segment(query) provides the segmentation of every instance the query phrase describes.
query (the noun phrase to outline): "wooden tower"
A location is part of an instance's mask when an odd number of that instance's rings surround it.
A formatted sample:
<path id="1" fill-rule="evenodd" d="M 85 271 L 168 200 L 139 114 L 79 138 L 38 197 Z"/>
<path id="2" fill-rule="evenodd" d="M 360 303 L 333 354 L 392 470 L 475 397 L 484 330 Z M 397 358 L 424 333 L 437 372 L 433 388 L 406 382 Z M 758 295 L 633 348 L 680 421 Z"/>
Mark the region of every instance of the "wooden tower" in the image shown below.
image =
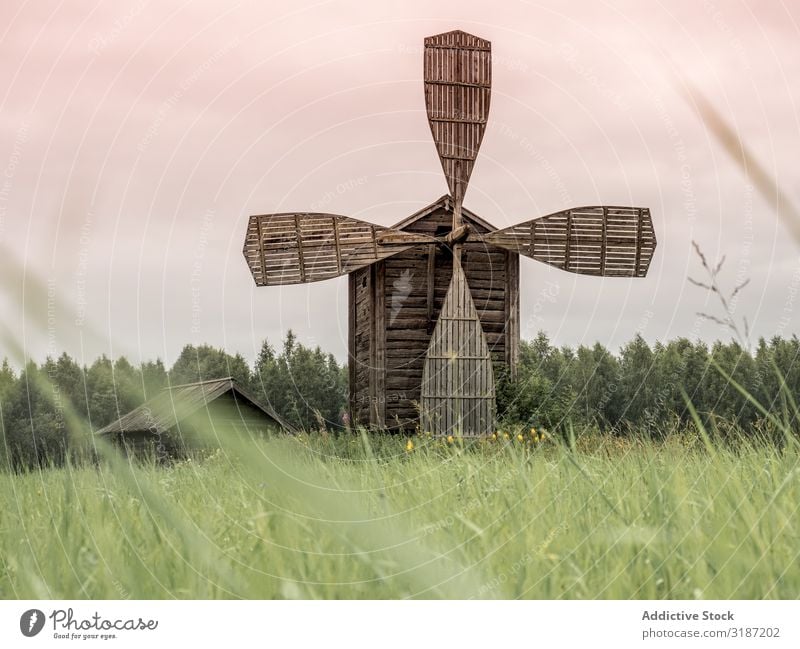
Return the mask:
<path id="1" fill-rule="evenodd" d="M 352 422 L 396 430 L 413 430 L 419 423 L 424 364 L 433 332 L 439 317 L 453 273 L 453 257 L 451 248 L 444 246 L 419 246 L 349 274 L 349 349 L 350 409 Z M 461 262 L 495 369 L 505 365 L 514 374 L 518 358 L 519 334 L 519 256 L 510 251 L 468 241 L 462 245 Z M 449 232 L 452 221 L 453 203 L 447 195 L 393 227 L 398 230 L 435 237 Z M 462 219 L 475 233 L 490 233 L 496 228 L 472 212 L 462 208 Z"/>

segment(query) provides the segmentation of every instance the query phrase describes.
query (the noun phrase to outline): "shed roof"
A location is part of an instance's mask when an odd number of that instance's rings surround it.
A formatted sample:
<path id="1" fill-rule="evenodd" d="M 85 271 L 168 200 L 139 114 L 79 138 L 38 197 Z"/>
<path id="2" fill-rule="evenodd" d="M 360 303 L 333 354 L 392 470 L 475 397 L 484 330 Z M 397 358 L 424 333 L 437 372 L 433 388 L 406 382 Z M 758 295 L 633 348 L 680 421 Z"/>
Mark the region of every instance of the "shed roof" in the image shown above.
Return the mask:
<path id="1" fill-rule="evenodd" d="M 204 408 L 211 402 L 232 391 L 237 403 L 246 403 L 261 411 L 264 415 L 288 431 L 294 430 L 281 417 L 270 408 L 261 404 L 246 391 L 238 385 L 232 377 L 223 378 L 166 387 L 158 394 L 137 408 L 96 432 L 101 435 L 148 431 L 154 434 L 165 433 L 184 419 Z"/>
<path id="2" fill-rule="evenodd" d="M 453 208 L 452 199 L 447 193 L 429 205 L 392 226 L 395 229 L 404 229 L 438 209 L 443 208 L 452 213 Z M 480 225 L 490 231 L 495 231 L 497 228 L 473 212 L 462 206 L 462 217 L 467 220 L 470 220 Z"/>

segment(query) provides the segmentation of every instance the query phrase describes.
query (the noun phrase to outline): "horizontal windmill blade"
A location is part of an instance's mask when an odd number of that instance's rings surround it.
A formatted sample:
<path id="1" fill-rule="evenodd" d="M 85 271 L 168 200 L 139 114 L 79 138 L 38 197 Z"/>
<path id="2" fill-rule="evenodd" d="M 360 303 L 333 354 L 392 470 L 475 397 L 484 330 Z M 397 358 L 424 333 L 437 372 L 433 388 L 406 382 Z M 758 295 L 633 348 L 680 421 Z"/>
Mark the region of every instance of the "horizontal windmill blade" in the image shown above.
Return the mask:
<path id="1" fill-rule="evenodd" d="M 460 31 L 452 31 L 425 38 L 424 63 L 425 99 L 429 124 L 451 195 L 456 203 L 461 205 L 484 133 L 489 110 L 491 90 L 491 42 Z"/>
<path id="2" fill-rule="evenodd" d="M 339 215 L 316 213 L 280 213 L 250 216 L 243 252 L 256 284 L 260 286 L 281 285 L 315 282 L 346 274 L 422 243 L 435 243 L 436 239 L 380 226 Z"/>
<path id="3" fill-rule="evenodd" d="M 656 245 L 656 237 L 648 208 L 596 206 L 575 208 L 553 214 L 484 235 L 483 241 L 570 272 L 588 275 L 620 277 L 644 277 L 647 273 Z"/>

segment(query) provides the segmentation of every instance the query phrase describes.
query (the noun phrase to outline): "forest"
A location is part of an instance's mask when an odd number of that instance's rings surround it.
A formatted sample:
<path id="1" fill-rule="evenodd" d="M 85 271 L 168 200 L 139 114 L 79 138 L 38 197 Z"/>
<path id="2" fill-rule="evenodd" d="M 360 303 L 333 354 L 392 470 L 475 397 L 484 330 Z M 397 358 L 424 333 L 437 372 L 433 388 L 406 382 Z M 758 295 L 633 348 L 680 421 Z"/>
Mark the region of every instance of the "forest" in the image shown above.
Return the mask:
<path id="1" fill-rule="evenodd" d="M 659 439 L 676 426 L 692 425 L 687 399 L 704 421 L 720 429 L 757 432 L 764 428 L 764 415 L 741 388 L 768 410 L 786 413 L 796 411 L 790 397 L 800 390 L 799 338 L 759 340 L 753 351 L 736 342 L 707 344 L 682 338 L 651 346 L 638 335 L 615 354 L 599 343 L 575 348 L 554 346 L 543 332 L 533 340 L 522 341 L 519 369 L 513 381 L 501 371 L 496 382 L 499 426 L 532 425 L 557 430 L 566 426 L 587 427 L 620 435 L 633 434 Z M 125 358 L 100 357 L 86 368 L 66 354 L 15 370 L 6 359 L 0 367 L 0 426 L 3 431 L 3 464 L 22 468 L 44 463 L 61 464 L 69 451 L 69 437 L 65 411 L 75 412 L 95 431 L 141 404 L 166 386 L 230 376 L 295 426 L 307 430 L 341 430 L 347 422 L 348 377 L 346 364 L 340 364 L 332 354 L 302 345 L 290 330 L 278 349 L 265 340 L 252 368 L 243 357 L 208 345 L 186 345 L 170 369 L 157 359 L 135 365 Z"/>

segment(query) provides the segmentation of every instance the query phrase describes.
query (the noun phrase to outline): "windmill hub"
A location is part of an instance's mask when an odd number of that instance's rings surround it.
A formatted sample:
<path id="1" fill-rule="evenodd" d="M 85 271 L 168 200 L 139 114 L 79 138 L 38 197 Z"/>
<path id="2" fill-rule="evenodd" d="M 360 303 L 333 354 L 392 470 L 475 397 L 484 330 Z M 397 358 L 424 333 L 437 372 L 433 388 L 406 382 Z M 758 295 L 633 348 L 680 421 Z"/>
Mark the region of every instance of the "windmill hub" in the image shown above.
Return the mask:
<path id="1" fill-rule="evenodd" d="M 487 124 L 491 93 L 491 42 L 458 30 L 425 38 L 423 76 L 428 121 L 450 193 L 391 229 L 340 215 L 312 212 L 293 212 L 250 216 L 243 253 L 258 287 L 313 282 L 348 274 L 350 278 L 350 421 L 378 427 L 406 429 L 417 427 L 437 435 L 481 436 L 492 432 L 496 420 L 494 366 L 504 362 L 514 374 L 519 336 L 519 256 L 525 256 L 569 272 L 606 277 L 645 277 L 657 243 L 648 208 L 596 206 L 569 209 L 499 230 L 461 206 Z M 440 255 L 445 246 L 453 255 Z"/>

